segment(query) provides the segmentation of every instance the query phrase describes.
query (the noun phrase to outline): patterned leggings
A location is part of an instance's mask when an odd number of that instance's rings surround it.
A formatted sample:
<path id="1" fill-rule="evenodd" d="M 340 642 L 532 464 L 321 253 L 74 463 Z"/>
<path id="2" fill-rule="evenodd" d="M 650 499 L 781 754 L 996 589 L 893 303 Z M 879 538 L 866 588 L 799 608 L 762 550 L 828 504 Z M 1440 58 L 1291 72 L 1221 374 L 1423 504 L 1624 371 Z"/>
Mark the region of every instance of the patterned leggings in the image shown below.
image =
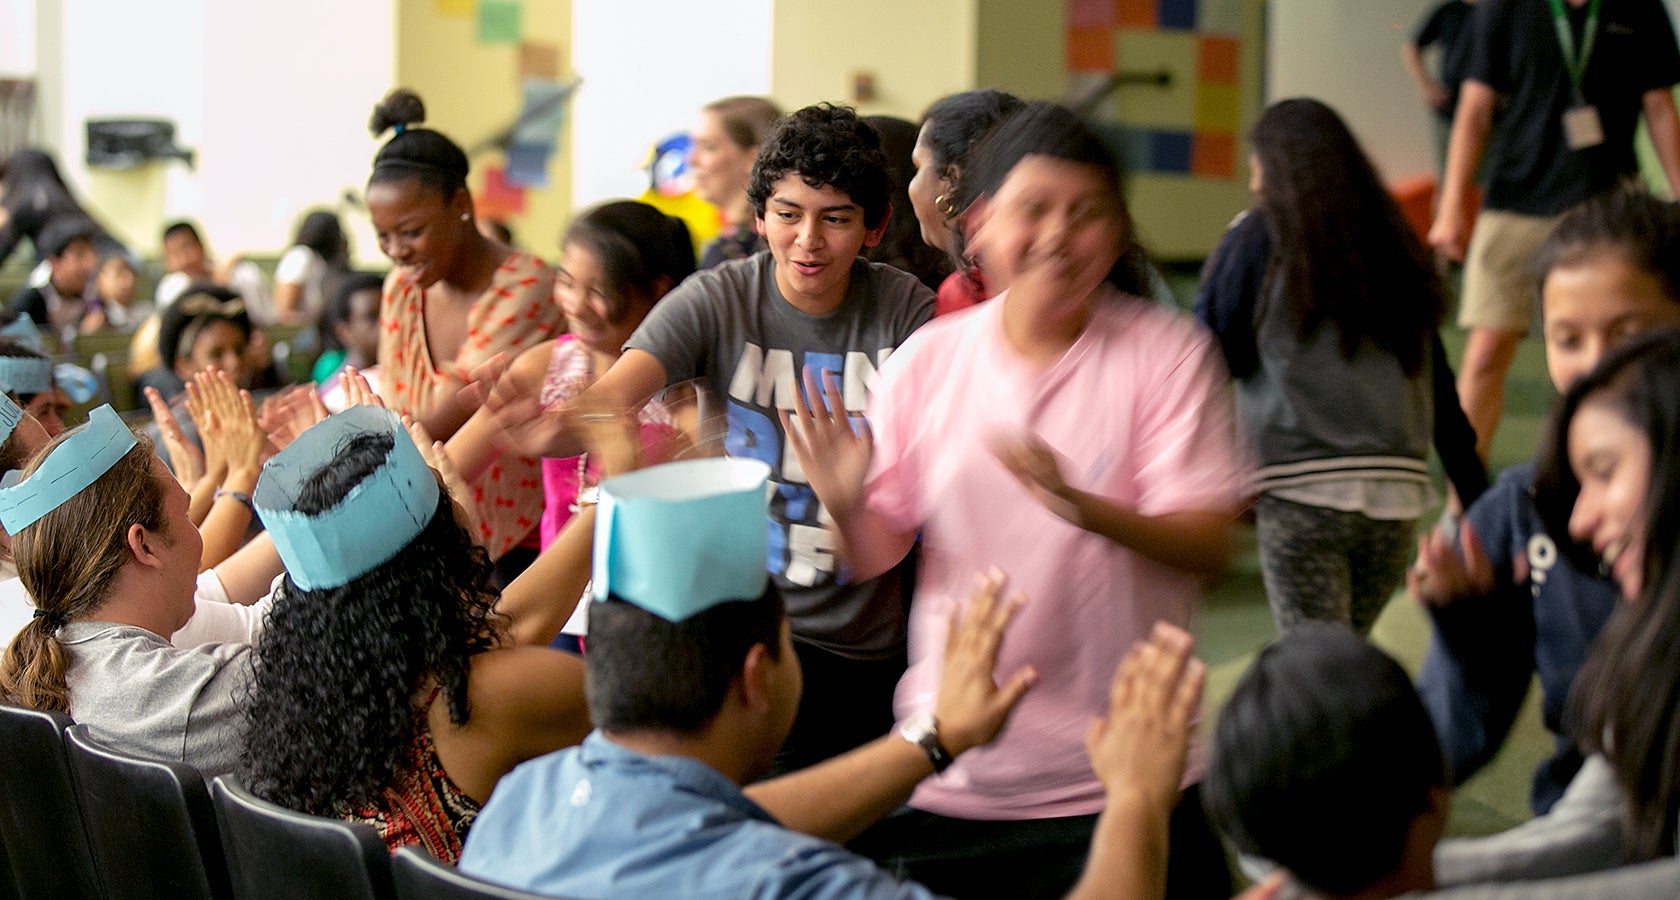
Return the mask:
<path id="1" fill-rule="evenodd" d="M 1256 503 L 1258 547 L 1263 579 L 1275 623 L 1280 636 L 1304 620 L 1336 621 L 1351 625 L 1360 634 L 1366 636 L 1395 590 L 1400 586 L 1411 558 L 1416 522 L 1379 520 L 1355 513 L 1299 504 L 1264 494 Z"/>

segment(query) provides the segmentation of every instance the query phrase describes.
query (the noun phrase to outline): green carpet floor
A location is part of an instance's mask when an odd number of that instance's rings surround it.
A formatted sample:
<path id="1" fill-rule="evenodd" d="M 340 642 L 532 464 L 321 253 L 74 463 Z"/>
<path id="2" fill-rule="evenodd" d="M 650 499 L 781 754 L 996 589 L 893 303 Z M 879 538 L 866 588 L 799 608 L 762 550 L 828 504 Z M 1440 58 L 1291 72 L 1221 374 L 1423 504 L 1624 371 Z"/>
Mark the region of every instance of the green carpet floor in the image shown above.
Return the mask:
<path id="1" fill-rule="evenodd" d="M 1258 649 L 1273 639 L 1275 632 L 1262 586 L 1252 527 L 1242 526 L 1231 571 L 1207 591 L 1205 606 L 1195 625 L 1199 654 L 1210 666 L 1203 730 L 1210 731 L 1223 701 Z M 1551 742 L 1539 719 L 1538 690 L 1533 688 L 1512 735 L 1497 758 L 1455 793 L 1450 835 L 1483 834 L 1501 830 L 1528 819 L 1529 782 L 1534 769 L 1549 753 Z M 1507 389 L 1507 411 L 1491 450 L 1493 470 L 1532 457 L 1554 393 L 1545 370 L 1542 344 L 1533 337 L 1522 344 L 1512 369 Z M 1373 630 L 1373 640 L 1416 673 L 1428 643 L 1430 625 L 1426 615 L 1404 591 L 1397 593 Z M 1195 289 L 1194 272 L 1168 272 L 1168 282 L 1187 308 Z M 1456 367 L 1462 351 L 1464 333 L 1449 326 L 1442 334 Z M 1437 463 L 1434 469 L 1438 486 L 1443 480 Z M 1432 514 L 1424 523 L 1431 526 L 1436 519 Z"/>

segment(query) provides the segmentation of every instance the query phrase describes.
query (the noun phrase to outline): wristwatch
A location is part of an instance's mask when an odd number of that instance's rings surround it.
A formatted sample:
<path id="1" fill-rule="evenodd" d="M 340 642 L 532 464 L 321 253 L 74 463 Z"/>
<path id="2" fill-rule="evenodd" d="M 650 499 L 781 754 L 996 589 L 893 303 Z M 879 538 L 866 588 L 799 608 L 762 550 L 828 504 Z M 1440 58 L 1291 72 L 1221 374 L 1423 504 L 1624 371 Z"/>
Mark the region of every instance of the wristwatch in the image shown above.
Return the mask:
<path id="1" fill-rule="evenodd" d="M 937 721 L 931 713 L 921 713 L 906 720 L 898 729 L 898 734 L 907 741 L 923 750 L 937 773 L 943 772 L 955 759 L 940 742 Z"/>

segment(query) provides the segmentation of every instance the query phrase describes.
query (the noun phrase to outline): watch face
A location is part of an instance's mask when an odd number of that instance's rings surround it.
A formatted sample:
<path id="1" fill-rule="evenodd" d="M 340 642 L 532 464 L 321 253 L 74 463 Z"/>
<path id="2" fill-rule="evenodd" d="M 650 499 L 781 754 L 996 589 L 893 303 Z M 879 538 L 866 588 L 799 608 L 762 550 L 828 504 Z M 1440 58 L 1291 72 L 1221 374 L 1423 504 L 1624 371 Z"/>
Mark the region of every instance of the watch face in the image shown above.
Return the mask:
<path id="1" fill-rule="evenodd" d="M 935 722 L 933 714 L 924 712 L 913 716 L 905 721 L 900 730 L 903 735 L 910 740 L 918 742 L 931 733 L 935 731 Z"/>

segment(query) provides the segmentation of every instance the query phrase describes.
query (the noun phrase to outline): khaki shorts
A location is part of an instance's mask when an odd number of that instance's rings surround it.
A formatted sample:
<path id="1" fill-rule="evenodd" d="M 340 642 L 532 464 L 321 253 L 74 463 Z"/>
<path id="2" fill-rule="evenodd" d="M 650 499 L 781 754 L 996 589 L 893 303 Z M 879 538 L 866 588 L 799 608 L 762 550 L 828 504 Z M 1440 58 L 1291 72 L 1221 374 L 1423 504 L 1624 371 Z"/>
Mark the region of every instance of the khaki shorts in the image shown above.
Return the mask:
<path id="1" fill-rule="evenodd" d="M 1526 333 L 1532 321 L 1539 291 L 1535 268 L 1536 254 L 1562 215 L 1535 216 L 1496 210 L 1483 210 L 1478 214 L 1466 256 L 1459 324 L 1466 328 L 1498 328 Z"/>

